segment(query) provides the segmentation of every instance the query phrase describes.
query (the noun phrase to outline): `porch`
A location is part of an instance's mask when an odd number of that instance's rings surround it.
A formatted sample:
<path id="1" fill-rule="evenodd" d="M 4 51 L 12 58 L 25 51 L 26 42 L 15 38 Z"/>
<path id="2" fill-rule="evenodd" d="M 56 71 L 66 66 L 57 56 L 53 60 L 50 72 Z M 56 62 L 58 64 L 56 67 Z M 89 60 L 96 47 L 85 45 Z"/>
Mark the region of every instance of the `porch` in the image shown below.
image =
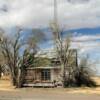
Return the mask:
<path id="1" fill-rule="evenodd" d="M 25 77 L 23 86 L 28 87 L 26 86 L 30 87 L 28 86 L 33 87 L 56 87 L 57 86 L 56 82 L 58 81 L 58 76 L 60 72 L 60 70 L 57 66 L 56 68 L 52 67 L 38 67 L 36 68 L 30 68 L 26 69 L 25 73 Z"/>

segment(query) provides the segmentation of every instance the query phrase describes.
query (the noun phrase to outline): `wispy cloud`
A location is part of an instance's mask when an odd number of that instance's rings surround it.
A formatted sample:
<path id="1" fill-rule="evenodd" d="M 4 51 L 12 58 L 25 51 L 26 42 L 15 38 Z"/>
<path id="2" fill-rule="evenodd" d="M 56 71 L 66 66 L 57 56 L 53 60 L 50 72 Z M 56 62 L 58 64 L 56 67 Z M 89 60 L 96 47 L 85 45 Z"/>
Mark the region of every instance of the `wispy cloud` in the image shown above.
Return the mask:
<path id="1" fill-rule="evenodd" d="M 71 3 L 76 3 L 74 4 L 79 3 L 87 3 L 91 1 L 92 0 L 66 0 Z"/>
<path id="2" fill-rule="evenodd" d="M 18 26 L 29 27 L 33 28 L 34 27 L 47 27 L 49 24 L 51 20 L 52 22 L 53 16 L 53 0 L 0 0 L 0 27 L 7 27 Z M 58 2 L 58 15 L 59 23 L 63 24 L 64 25 L 69 29 L 70 28 L 76 28 L 91 27 L 95 27 L 100 26 L 100 0 L 57 0 Z M 88 3 L 83 3 L 84 1 Z M 69 2 L 70 1 L 72 2 Z M 72 3 L 73 2 L 75 3 Z"/>
<path id="3" fill-rule="evenodd" d="M 80 52 L 80 54 L 85 54 L 94 52 L 95 54 L 96 52 L 96 50 L 100 50 L 100 35 L 80 35 L 82 36 L 73 37 L 72 42 L 72 47 L 77 48 Z"/>
<path id="4" fill-rule="evenodd" d="M 97 35 L 83 35 L 75 37 L 71 40 L 74 42 L 94 42 L 98 40 L 100 40 L 100 35 L 99 34 Z"/>

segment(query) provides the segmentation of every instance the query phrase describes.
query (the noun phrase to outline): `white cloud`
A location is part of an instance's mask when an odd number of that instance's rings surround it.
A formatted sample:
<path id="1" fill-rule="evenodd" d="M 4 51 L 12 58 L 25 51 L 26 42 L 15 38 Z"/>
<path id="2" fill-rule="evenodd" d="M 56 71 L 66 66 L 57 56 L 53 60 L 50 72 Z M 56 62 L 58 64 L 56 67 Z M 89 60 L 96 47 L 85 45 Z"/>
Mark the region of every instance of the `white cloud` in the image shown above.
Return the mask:
<path id="1" fill-rule="evenodd" d="M 98 50 L 100 50 L 100 35 L 80 35 L 82 36 L 73 37 L 72 42 L 72 47 L 79 49 L 81 55 L 83 53 L 88 53 L 92 51 L 92 52 Z"/>
<path id="2" fill-rule="evenodd" d="M 74 42 L 89 42 L 93 41 L 100 40 L 100 35 L 83 35 L 75 37 L 71 40 Z"/>
<path id="3" fill-rule="evenodd" d="M 71 44 L 71 48 L 75 48 L 78 49 L 80 55 L 81 54 L 83 56 L 82 54 L 87 54 L 93 52 L 93 55 L 97 53 L 95 52 L 100 53 L 100 35 L 80 35 L 78 36 L 76 38 L 76 36 L 72 38 L 71 42 L 72 40 Z M 48 41 L 47 44 L 50 45 L 46 47 L 46 49 L 52 51 L 54 47 L 53 48 L 53 44 L 54 44 L 52 40 Z"/>
<path id="4" fill-rule="evenodd" d="M 31 27 L 44 27 L 48 26 L 48 25 L 53 18 L 53 0 L 0 0 L 0 27 L 11 27 L 16 26 Z M 92 27 L 96 27 L 100 26 L 100 0 L 86 0 L 84 1 L 88 1 L 87 3 L 79 2 L 84 0 L 75 0 L 78 1 L 73 3 L 74 0 L 57 0 L 58 2 L 58 13 L 59 23 L 63 24 L 64 25 L 69 29 L 70 28 L 75 28 Z M 68 1 L 72 1 L 72 2 L 68 2 Z"/>

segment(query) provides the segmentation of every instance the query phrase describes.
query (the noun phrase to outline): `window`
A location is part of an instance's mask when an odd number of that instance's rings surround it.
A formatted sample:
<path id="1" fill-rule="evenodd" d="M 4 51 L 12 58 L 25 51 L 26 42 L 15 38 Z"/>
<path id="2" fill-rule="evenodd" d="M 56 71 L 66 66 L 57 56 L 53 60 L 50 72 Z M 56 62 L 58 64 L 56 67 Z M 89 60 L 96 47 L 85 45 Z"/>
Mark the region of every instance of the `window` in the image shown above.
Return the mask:
<path id="1" fill-rule="evenodd" d="M 41 79 L 45 81 L 52 79 L 51 78 L 51 74 L 49 69 L 43 69 L 41 72 Z"/>

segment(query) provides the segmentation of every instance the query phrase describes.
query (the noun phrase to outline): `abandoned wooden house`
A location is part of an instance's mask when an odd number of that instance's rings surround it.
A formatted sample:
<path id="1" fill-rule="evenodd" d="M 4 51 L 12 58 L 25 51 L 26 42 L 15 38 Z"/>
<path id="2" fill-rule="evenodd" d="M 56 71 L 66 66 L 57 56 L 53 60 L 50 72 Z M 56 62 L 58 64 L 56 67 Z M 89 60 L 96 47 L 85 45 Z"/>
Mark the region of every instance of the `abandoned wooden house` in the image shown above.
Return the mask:
<path id="1" fill-rule="evenodd" d="M 51 59 L 51 63 L 53 64 L 47 66 L 33 67 L 27 67 L 25 70 L 25 74 L 24 79 L 23 86 L 31 86 L 36 87 L 34 86 L 43 87 L 50 87 L 61 86 L 62 85 L 61 74 L 61 68 L 59 60 L 58 60 L 54 58 L 49 58 Z M 75 64 L 74 66 L 77 66 L 77 58 L 76 60 L 77 54 L 76 55 L 77 51 L 75 50 L 74 49 L 75 54 L 74 52 Z"/>

